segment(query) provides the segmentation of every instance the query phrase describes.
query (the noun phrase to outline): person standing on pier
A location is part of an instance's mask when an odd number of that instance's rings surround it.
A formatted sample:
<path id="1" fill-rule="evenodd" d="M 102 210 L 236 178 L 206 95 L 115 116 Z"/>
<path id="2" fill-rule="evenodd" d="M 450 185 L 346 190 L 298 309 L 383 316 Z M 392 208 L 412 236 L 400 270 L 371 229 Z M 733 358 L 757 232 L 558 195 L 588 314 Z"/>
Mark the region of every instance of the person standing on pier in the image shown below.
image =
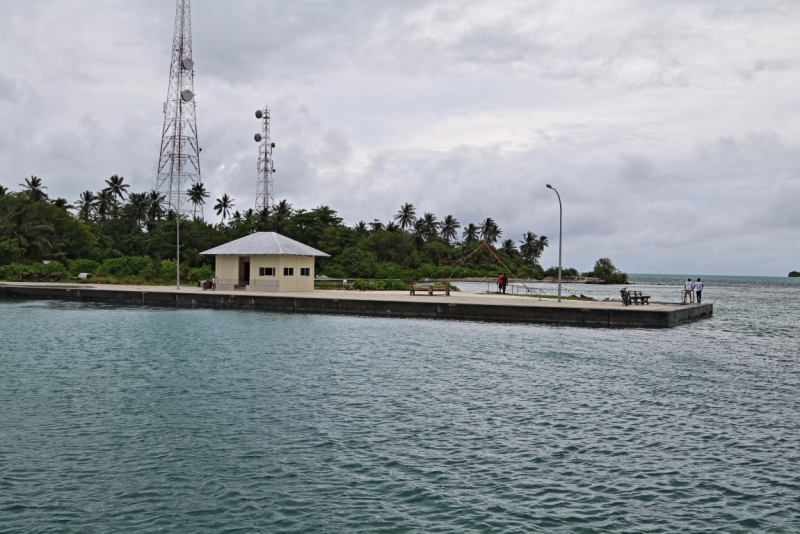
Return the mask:
<path id="1" fill-rule="evenodd" d="M 701 303 L 701 295 L 704 285 L 700 278 L 697 278 L 697 280 L 695 284 L 694 283 L 694 288 L 696 297 L 696 301 L 698 304 Z"/>
<path id="2" fill-rule="evenodd" d="M 690 277 L 684 285 L 684 290 L 683 303 L 686 303 L 687 296 L 689 299 L 689 303 L 693 303 L 694 299 L 693 298 L 694 283 L 691 281 Z"/>

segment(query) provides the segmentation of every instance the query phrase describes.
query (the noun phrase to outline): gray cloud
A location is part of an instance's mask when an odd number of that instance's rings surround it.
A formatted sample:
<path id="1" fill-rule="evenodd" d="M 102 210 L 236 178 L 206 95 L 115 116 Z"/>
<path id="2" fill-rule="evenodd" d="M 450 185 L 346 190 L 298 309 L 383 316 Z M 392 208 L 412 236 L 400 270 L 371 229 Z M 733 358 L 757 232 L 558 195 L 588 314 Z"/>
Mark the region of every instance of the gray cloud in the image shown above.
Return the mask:
<path id="1" fill-rule="evenodd" d="M 253 204 L 256 177 L 255 108 L 272 106 L 276 169 L 275 195 L 305 208 L 325 204 L 338 208 L 348 222 L 389 218 L 402 202 L 413 202 L 422 211 L 456 215 L 464 224 L 491 216 L 504 228 L 505 236 L 519 239 L 524 230 L 557 237 L 558 208 L 555 197 L 543 184 L 553 182 L 565 200 L 565 262 L 585 270 L 600 256 L 609 256 L 629 272 L 669 272 L 783 274 L 800 266 L 798 224 L 800 146 L 797 103 L 800 6 L 793 2 L 676 1 L 667 3 L 563 1 L 255 2 L 225 3 L 197 0 L 193 4 L 193 34 L 203 179 L 216 197 L 227 191 L 242 209 Z M 0 183 L 13 188 L 31 173 L 42 177 L 52 193 L 74 200 L 82 189 L 98 189 L 109 174 L 120 173 L 138 190 L 153 187 L 169 61 L 175 5 L 153 1 L 100 3 L 78 0 L 67 3 L 37 2 L 3 3 L 0 15 Z M 542 260 L 549 265 L 558 260 L 553 246 Z"/>

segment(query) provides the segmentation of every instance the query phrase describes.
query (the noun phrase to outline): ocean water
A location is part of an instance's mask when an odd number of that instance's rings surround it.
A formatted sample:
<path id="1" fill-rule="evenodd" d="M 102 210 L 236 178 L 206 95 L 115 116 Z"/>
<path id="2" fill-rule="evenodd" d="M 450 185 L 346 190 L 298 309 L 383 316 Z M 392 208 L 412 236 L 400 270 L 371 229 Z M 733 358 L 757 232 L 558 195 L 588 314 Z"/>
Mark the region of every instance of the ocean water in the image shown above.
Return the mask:
<path id="1" fill-rule="evenodd" d="M 0 301 L 0 532 L 570 532 L 800 532 L 800 345 L 798 334 L 800 279 L 702 277 L 708 281 L 704 300 L 715 303 L 713 318 L 667 330 L 582 328 L 492 323 L 126 307 L 44 301 Z M 637 288 L 677 301 L 681 277 L 636 276 Z M 603 298 L 618 295 L 619 287 L 575 287 Z"/>

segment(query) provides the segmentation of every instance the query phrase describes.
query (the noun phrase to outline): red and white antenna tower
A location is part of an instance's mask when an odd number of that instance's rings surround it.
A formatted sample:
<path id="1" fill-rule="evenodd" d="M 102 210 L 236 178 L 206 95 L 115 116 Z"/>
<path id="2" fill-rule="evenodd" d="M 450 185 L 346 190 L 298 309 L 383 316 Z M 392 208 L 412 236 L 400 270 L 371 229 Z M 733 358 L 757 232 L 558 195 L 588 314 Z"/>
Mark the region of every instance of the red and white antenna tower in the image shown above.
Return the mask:
<path id="1" fill-rule="evenodd" d="M 169 84 L 167 100 L 164 104 L 164 121 L 158 168 L 156 189 L 165 195 L 169 208 L 178 214 L 187 209 L 183 207 L 188 188 L 192 183 L 200 181 L 200 165 L 199 161 L 200 149 L 197 138 L 196 115 L 194 95 L 194 63 L 192 53 L 191 20 L 190 0 L 177 0 Z"/>
<path id="2" fill-rule="evenodd" d="M 272 153 L 275 143 L 271 142 L 270 129 L 270 112 L 268 106 L 265 106 L 263 110 L 258 110 L 255 112 L 256 118 L 262 120 L 262 132 L 254 136 L 256 142 L 260 143 L 259 148 L 259 157 L 257 165 L 258 174 L 256 199 L 255 206 L 256 212 L 261 213 L 265 210 L 271 211 L 274 205 L 273 188 L 273 174 L 275 171 L 273 164 Z"/>

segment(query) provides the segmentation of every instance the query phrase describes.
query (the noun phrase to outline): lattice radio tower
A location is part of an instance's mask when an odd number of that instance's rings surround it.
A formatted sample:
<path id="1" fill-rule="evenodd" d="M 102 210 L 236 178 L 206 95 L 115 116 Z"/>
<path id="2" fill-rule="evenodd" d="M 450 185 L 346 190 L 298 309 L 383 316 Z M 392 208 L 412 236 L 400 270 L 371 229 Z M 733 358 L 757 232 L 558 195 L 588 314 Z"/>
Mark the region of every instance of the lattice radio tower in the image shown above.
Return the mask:
<path id="1" fill-rule="evenodd" d="M 256 118 L 262 120 L 262 132 L 254 135 L 255 141 L 259 143 L 259 157 L 257 165 L 258 174 L 256 200 L 255 204 L 256 212 L 261 213 L 266 209 L 270 213 L 274 207 L 273 184 L 273 173 L 276 172 L 273 165 L 272 153 L 275 143 L 271 142 L 270 131 L 270 112 L 268 106 L 265 106 L 263 110 L 258 110 L 255 112 Z"/>
<path id="2" fill-rule="evenodd" d="M 190 0 L 177 0 L 169 84 L 167 100 L 164 104 L 164 121 L 158 168 L 156 189 L 165 195 L 169 208 L 177 214 L 187 210 L 184 206 L 187 190 L 193 182 L 200 182 L 200 168 L 199 157 L 201 149 L 198 144 L 194 95 L 194 64 L 192 56 L 191 17 Z"/>

